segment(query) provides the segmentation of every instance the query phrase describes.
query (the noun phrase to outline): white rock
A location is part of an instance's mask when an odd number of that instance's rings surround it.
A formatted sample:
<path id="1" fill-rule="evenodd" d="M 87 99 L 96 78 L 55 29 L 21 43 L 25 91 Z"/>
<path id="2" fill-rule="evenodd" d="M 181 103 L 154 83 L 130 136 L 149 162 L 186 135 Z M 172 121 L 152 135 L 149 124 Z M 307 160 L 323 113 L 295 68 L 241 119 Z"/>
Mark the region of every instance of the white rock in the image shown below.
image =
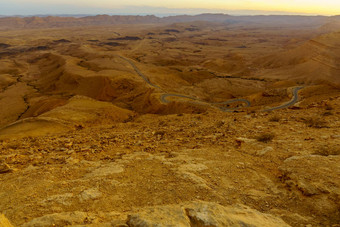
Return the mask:
<path id="1" fill-rule="evenodd" d="M 269 146 L 267 147 L 262 150 L 256 152 L 256 155 L 261 156 L 265 155 L 266 153 L 274 151 L 274 148 Z"/>
<path id="2" fill-rule="evenodd" d="M 90 188 L 92 189 L 88 189 L 84 191 L 79 195 L 80 201 L 92 200 L 99 199 L 101 196 L 102 198 L 102 193 L 96 188 Z"/>

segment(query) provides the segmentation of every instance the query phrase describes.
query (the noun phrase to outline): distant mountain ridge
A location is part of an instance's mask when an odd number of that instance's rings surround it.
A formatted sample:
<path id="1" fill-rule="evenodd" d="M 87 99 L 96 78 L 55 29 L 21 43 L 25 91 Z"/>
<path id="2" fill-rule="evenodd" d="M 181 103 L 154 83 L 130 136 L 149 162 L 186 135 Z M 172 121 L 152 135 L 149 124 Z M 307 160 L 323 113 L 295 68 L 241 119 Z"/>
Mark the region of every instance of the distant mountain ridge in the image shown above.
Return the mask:
<path id="1" fill-rule="evenodd" d="M 64 27 L 81 26 L 102 25 L 125 24 L 151 23 L 159 23 L 159 18 L 152 16 L 116 16 L 100 15 L 95 16 L 90 16 L 78 18 L 72 17 L 58 17 L 54 16 L 40 17 L 37 16 L 20 18 L 22 17 L 12 17 L 0 18 L 0 28 L 43 28 Z"/>
<path id="2" fill-rule="evenodd" d="M 233 16 L 226 14 L 202 14 L 193 16 L 187 15 L 173 16 L 163 17 L 163 18 L 152 15 L 142 16 L 121 16 L 113 15 L 115 16 L 104 15 L 77 17 L 43 16 L 21 17 L 0 17 L 0 28 L 5 29 L 39 28 L 69 27 L 80 26 L 101 26 L 119 24 L 146 24 L 169 23 L 191 22 L 196 21 L 235 23 L 241 23 L 280 26 L 291 26 L 295 27 L 300 26 L 314 26 L 316 27 L 321 26 L 331 21 L 340 21 L 340 17 L 338 16 L 331 17 L 321 16 Z"/>

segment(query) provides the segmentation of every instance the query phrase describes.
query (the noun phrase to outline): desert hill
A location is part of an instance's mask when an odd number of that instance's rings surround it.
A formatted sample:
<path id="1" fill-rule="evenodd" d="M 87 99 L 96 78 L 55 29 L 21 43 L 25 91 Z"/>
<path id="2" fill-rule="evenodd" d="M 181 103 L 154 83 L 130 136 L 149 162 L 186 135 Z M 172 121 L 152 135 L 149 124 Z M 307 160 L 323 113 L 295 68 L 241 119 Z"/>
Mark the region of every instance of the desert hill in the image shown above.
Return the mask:
<path id="1" fill-rule="evenodd" d="M 313 29 L 301 30 L 287 28 L 289 35 L 283 36 L 275 29 L 265 26 L 261 29 L 254 27 L 245 28 L 240 24 L 241 30 L 237 27 L 219 22 L 199 22 L 195 21 L 168 25 L 145 25 L 141 28 L 131 25 L 131 29 L 126 29 L 123 25 L 109 28 L 96 28 L 98 33 L 89 32 L 85 29 L 76 29 L 82 35 L 66 37 L 60 35 L 60 31 L 73 32 L 73 29 L 59 30 L 60 29 L 42 31 L 26 40 L 17 35 L 22 31 L 9 32 L 8 37 L 1 40 L 0 53 L 3 57 L 1 72 L 1 85 L 3 89 L 3 105 L 6 105 L 8 99 L 17 100 L 8 110 L 3 112 L 2 126 L 24 118 L 36 117 L 57 107 L 65 105 L 71 97 L 78 95 L 104 102 L 110 102 L 119 107 L 141 114 L 150 113 L 163 114 L 204 111 L 209 103 L 215 103 L 236 98 L 244 98 L 252 100 L 252 106 L 259 108 L 264 105 L 283 101 L 289 99 L 289 91 L 285 91 L 285 83 L 290 86 L 298 84 L 311 84 L 338 85 L 338 37 L 339 33 L 335 32 L 314 38 L 319 32 Z M 160 98 L 163 93 L 178 94 L 198 100 L 193 103 L 186 98 L 169 98 L 172 102 L 166 105 Z M 267 96 L 265 90 L 276 89 L 279 82 L 281 91 L 270 91 L 271 95 Z M 98 21 L 113 18 L 108 16 L 97 16 Z M 217 15 L 202 15 L 208 19 Z M 22 92 L 12 92 L 20 87 Z M 228 15 L 219 15 L 219 17 L 228 17 Z M 271 38 L 264 39 L 264 34 Z M 52 18 L 39 18 L 43 20 Z M 25 33 L 31 33 L 26 29 Z"/>
<path id="2" fill-rule="evenodd" d="M 308 41 L 304 44 L 292 50 L 282 52 L 259 60 L 259 62 L 263 62 L 264 67 L 268 69 L 267 73 L 274 77 L 293 79 L 302 81 L 305 83 L 315 83 L 324 81 L 339 87 L 340 85 L 340 79 L 339 75 L 340 69 L 340 32 L 335 32 L 326 34 Z"/>
<path id="3" fill-rule="evenodd" d="M 193 16 L 185 15 L 164 17 L 162 18 L 151 15 L 147 16 L 115 16 L 103 15 L 80 17 L 59 17 L 53 16 L 41 17 L 37 16 L 29 17 L 6 17 L 0 18 L 0 29 L 45 28 L 65 27 L 86 26 L 97 26 L 123 24 L 161 24 L 178 23 L 199 21 L 214 22 L 220 22 L 229 24 L 261 26 L 302 27 L 319 27 L 332 20 L 337 20 L 337 17 L 311 16 L 233 16 L 226 14 L 202 14 Z"/>
<path id="4" fill-rule="evenodd" d="M 233 16 L 225 14 L 200 14 L 202 15 L 189 16 L 183 15 L 185 16 L 176 16 L 166 17 L 162 19 L 162 22 L 187 22 L 200 21 L 217 22 L 221 22 L 233 24 L 241 24 L 249 26 L 250 25 L 257 26 L 255 25 L 268 26 L 277 26 L 300 27 L 312 27 L 321 26 L 327 19 L 327 17 L 319 16 L 315 16 L 311 17 L 307 16 L 251 16 Z"/>
<path id="5" fill-rule="evenodd" d="M 51 16 L 45 17 L 36 17 L 38 16 L 21 18 L 17 17 L 13 17 L 0 18 L 0 27 L 9 29 L 12 28 L 45 28 L 77 26 L 105 25 L 124 24 L 149 23 L 157 23 L 159 20 L 159 18 L 152 16 L 117 16 L 100 15 L 96 16 L 92 16 L 79 18 L 69 17 L 55 17 Z"/>
<path id="6" fill-rule="evenodd" d="M 328 18 L 326 22 L 320 29 L 324 32 L 330 32 L 340 30 L 340 16 L 335 16 Z"/>

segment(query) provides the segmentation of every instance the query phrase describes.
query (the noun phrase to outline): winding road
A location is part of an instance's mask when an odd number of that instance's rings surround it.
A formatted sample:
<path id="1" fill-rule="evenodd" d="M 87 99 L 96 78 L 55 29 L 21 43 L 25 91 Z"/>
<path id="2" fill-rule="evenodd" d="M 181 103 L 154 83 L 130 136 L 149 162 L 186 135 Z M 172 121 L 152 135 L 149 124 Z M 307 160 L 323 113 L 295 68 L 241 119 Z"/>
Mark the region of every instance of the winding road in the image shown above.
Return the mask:
<path id="1" fill-rule="evenodd" d="M 161 95 L 160 100 L 164 103 L 169 103 L 170 101 L 166 99 L 169 97 L 176 97 L 190 99 L 192 100 L 201 102 L 209 105 L 213 105 L 218 107 L 221 111 L 228 112 L 235 110 L 239 108 L 230 108 L 218 106 L 219 105 L 226 105 L 237 102 L 244 103 L 247 105 L 242 107 L 249 107 L 251 104 L 248 100 L 244 99 L 233 99 L 222 102 L 218 102 L 214 103 L 213 102 L 209 102 L 193 97 L 177 94 L 170 94 L 169 93 Z"/>
<path id="2" fill-rule="evenodd" d="M 135 71 L 145 82 L 151 86 L 162 90 L 159 86 L 152 83 L 151 82 L 139 69 L 131 60 L 122 56 L 117 56 L 119 57 L 127 62 L 132 66 Z"/>
<path id="3" fill-rule="evenodd" d="M 232 108 L 221 106 L 219 105 L 227 105 L 238 102 L 242 103 L 246 103 L 242 107 L 251 107 L 251 103 L 249 100 L 243 99 L 233 99 L 222 102 L 208 102 L 195 97 L 188 96 L 180 94 L 177 94 L 165 93 L 161 95 L 160 99 L 162 103 L 170 103 L 170 101 L 166 98 L 170 97 L 174 97 L 190 99 L 196 101 L 209 105 L 217 107 L 222 111 L 225 112 L 231 112 L 236 110 L 240 108 L 242 108 L 240 107 Z M 155 88 L 159 89 L 164 92 L 167 92 L 157 85 L 153 84 L 149 79 L 148 77 L 144 75 L 134 63 L 129 59 L 119 55 L 116 55 L 131 65 L 134 70 L 146 83 Z M 293 97 L 291 101 L 282 105 L 263 110 L 264 111 L 266 112 L 286 108 L 295 104 L 298 100 L 298 91 L 305 87 L 295 87 L 293 90 Z"/>
<path id="4" fill-rule="evenodd" d="M 293 90 L 293 98 L 288 102 L 279 106 L 270 108 L 268 109 L 263 110 L 266 112 L 277 110 L 280 109 L 283 109 L 293 105 L 297 102 L 299 97 L 298 96 L 298 91 L 304 88 L 304 87 L 300 86 L 302 87 L 295 87 Z"/>

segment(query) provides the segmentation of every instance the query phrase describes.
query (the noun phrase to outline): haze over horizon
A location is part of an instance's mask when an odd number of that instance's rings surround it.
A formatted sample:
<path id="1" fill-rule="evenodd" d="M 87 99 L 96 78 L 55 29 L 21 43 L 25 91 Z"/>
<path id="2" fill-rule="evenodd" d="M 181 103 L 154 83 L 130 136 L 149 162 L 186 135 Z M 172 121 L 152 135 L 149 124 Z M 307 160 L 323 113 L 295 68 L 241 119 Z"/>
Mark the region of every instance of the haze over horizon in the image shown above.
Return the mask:
<path id="1" fill-rule="evenodd" d="M 182 1 L 176 0 L 172 1 L 160 2 L 153 0 L 144 0 L 137 3 L 131 0 L 126 0 L 123 5 L 117 1 L 99 0 L 95 2 L 87 0 L 86 1 L 76 0 L 71 2 L 64 0 L 57 1 L 53 0 L 46 1 L 38 0 L 2 0 L 0 14 L 4 16 L 17 15 L 47 15 L 70 14 L 101 14 L 140 15 L 153 14 L 161 16 L 184 14 L 217 13 L 225 13 L 235 15 L 317 15 L 340 15 L 340 1 L 334 0 L 294 0 L 290 1 L 280 0 L 275 1 L 265 0 L 242 0 L 238 1 L 226 0 L 214 0 L 207 2 L 200 0 L 186 0 Z"/>

